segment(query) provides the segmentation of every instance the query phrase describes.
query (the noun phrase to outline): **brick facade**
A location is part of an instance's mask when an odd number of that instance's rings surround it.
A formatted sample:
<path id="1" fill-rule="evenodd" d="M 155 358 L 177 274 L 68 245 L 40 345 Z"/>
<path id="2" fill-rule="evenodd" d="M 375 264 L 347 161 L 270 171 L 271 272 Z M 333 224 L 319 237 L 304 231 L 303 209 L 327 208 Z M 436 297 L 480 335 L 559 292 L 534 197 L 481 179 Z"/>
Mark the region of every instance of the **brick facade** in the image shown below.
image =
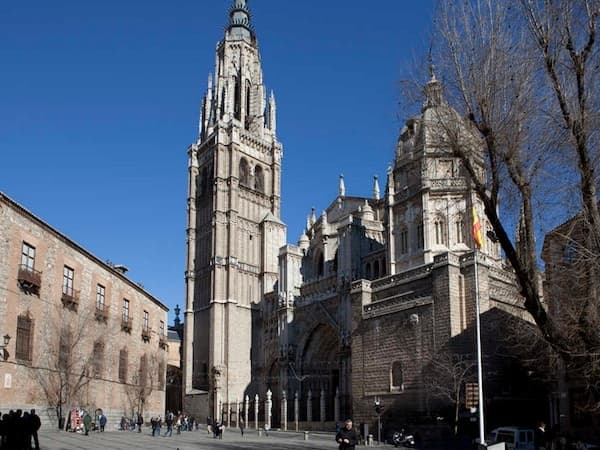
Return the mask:
<path id="1" fill-rule="evenodd" d="M 160 336 L 161 320 L 166 328 L 168 308 L 140 286 L 127 278 L 118 268 L 103 262 L 6 196 L 0 193 L 0 330 L 11 335 L 7 360 L 0 363 L 0 402 L 3 412 L 11 408 L 36 408 L 45 426 L 57 425 L 57 387 L 62 382 L 67 386 L 64 390 L 63 408 L 65 417 L 69 408 L 82 407 L 92 411 L 101 407 L 109 419 L 109 427 L 116 426 L 123 414 L 129 416 L 140 407 L 140 397 L 146 398 L 144 408 L 145 415 L 163 414 L 167 349 L 165 336 Z M 120 350 L 127 350 L 126 382 L 119 381 Z M 23 267 L 23 243 L 35 249 L 30 267 Z M 17 331 L 19 319 L 31 324 L 30 342 L 23 343 L 23 330 Z M 129 322 L 123 327 L 123 299 L 129 300 Z M 147 380 L 145 393 L 141 391 L 140 366 L 144 366 Z M 23 273 L 24 268 L 29 274 L 37 274 L 39 286 L 33 286 Z M 65 267 L 72 269 L 72 285 L 65 278 Z M 29 345 L 30 355 L 24 355 L 22 349 Z M 144 310 L 148 315 L 148 324 L 144 326 Z M 100 301 L 98 285 L 103 289 Z M 146 354 L 146 363 L 141 362 Z"/>

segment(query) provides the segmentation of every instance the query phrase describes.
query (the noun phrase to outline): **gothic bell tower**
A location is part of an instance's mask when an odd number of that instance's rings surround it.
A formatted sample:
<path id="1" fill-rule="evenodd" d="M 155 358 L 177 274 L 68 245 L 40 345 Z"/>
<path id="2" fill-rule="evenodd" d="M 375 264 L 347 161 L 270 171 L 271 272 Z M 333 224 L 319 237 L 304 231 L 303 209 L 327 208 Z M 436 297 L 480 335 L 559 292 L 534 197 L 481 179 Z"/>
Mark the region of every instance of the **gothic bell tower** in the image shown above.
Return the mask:
<path id="1" fill-rule="evenodd" d="M 276 104 L 272 92 L 267 100 L 257 40 L 246 0 L 235 0 L 229 11 L 229 21 L 224 38 L 217 44 L 215 74 L 208 77 L 208 87 L 201 106 L 198 140 L 188 148 L 189 168 L 184 368 L 185 401 L 189 412 L 202 416 L 217 417 L 218 404 L 242 401 L 252 377 L 251 362 L 261 350 L 256 326 L 258 307 L 265 294 L 274 291 L 278 272 L 278 250 L 285 244 L 286 228 L 280 218 L 280 183 L 282 148 L 276 137 Z"/>

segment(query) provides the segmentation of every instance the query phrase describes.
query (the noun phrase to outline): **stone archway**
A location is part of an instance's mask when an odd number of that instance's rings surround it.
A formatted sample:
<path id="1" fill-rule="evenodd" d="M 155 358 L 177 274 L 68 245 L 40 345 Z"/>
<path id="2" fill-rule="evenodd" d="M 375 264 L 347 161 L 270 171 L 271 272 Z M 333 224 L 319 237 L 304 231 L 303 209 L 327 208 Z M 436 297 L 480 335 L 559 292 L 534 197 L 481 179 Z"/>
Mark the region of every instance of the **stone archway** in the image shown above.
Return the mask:
<path id="1" fill-rule="evenodd" d="M 310 389 L 312 396 L 312 421 L 320 421 L 320 392 L 324 389 L 326 401 L 326 421 L 332 421 L 334 417 L 334 401 L 336 389 L 340 386 L 339 340 L 336 332 L 329 324 L 318 324 L 304 341 L 297 366 L 300 367 L 303 380 L 299 390 L 302 405 L 301 416 L 306 420 L 307 410 L 306 412 L 307 395 Z"/>

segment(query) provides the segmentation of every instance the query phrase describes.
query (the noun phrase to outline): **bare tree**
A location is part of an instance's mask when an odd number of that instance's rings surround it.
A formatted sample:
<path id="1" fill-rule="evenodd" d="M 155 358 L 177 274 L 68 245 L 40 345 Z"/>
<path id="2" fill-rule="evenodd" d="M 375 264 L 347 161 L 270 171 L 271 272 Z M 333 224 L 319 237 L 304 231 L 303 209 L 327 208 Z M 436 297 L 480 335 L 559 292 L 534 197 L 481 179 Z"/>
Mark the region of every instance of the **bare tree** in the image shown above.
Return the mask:
<path id="1" fill-rule="evenodd" d="M 72 314 L 66 319 L 62 314 L 48 322 L 53 324 L 52 329 L 59 331 L 53 340 L 49 341 L 37 367 L 32 371 L 49 405 L 55 408 L 58 422 L 61 429 L 64 422 L 64 411 L 70 410 L 73 406 L 83 404 L 83 395 L 91 379 L 96 356 L 91 349 L 92 338 L 88 333 L 91 318 L 89 314 L 82 313 L 80 314 Z"/>
<path id="2" fill-rule="evenodd" d="M 516 275 L 524 301 L 523 305 L 530 314 L 541 336 L 571 369 L 588 378 L 589 383 L 597 382 L 585 368 L 598 365 L 598 322 L 599 294 L 594 283 L 582 285 L 584 292 L 577 300 L 565 293 L 555 292 L 552 301 L 561 305 L 560 314 L 544 302 L 540 282 L 536 236 L 542 235 L 577 211 L 586 235 L 580 243 L 579 253 L 592 265 L 587 279 L 597 279 L 600 256 L 600 219 L 597 194 L 599 153 L 600 55 L 597 34 L 600 11 L 600 0 L 440 0 L 436 19 L 438 38 L 435 50 L 437 73 L 445 82 L 447 95 L 446 108 L 439 108 L 440 144 L 460 159 L 484 208 L 489 223 Z M 484 178 L 479 169 L 481 158 L 485 163 L 488 175 Z M 558 203 L 558 198 L 567 198 L 570 203 Z"/>
<path id="3" fill-rule="evenodd" d="M 159 390 L 164 388 L 164 374 L 162 374 L 164 366 L 156 355 L 152 354 L 148 358 L 148 354 L 141 355 L 138 371 L 131 377 L 131 383 L 126 385 L 125 390 L 129 402 L 131 414 L 139 413 L 143 415 L 146 405 L 154 390 Z"/>
<path id="4" fill-rule="evenodd" d="M 447 350 L 441 350 L 434 355 L 426 358 L 427 364 L 427 370 L 424 381 L 426 389 L 432 397 L 447 402 L 451 403 L 454 409 L 454 434 L 458 434 L 458 425 L 460 406 L 465 400 L 465 392 L 466 384 L 476 380 L 476 373 L 477 361 L 470 355 L 462 355 L 451 352 Z"/>

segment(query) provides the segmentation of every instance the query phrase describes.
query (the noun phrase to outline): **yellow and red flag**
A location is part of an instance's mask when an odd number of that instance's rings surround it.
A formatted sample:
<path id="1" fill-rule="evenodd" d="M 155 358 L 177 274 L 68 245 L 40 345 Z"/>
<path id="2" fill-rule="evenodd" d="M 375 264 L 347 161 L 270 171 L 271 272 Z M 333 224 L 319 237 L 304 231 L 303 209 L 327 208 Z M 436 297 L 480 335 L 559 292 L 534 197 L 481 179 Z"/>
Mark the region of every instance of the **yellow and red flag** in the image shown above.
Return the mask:
<path id="1" fill-rule="evenodd" d="M 472 210 L 473 216 L 473 226 L 472 231 L 474 240 L 478 248 L 481 249 L 483 245 L 483 239 L 482 228 L 481 223 L 478 216 L 476 208 L 473 206 Z"/>

